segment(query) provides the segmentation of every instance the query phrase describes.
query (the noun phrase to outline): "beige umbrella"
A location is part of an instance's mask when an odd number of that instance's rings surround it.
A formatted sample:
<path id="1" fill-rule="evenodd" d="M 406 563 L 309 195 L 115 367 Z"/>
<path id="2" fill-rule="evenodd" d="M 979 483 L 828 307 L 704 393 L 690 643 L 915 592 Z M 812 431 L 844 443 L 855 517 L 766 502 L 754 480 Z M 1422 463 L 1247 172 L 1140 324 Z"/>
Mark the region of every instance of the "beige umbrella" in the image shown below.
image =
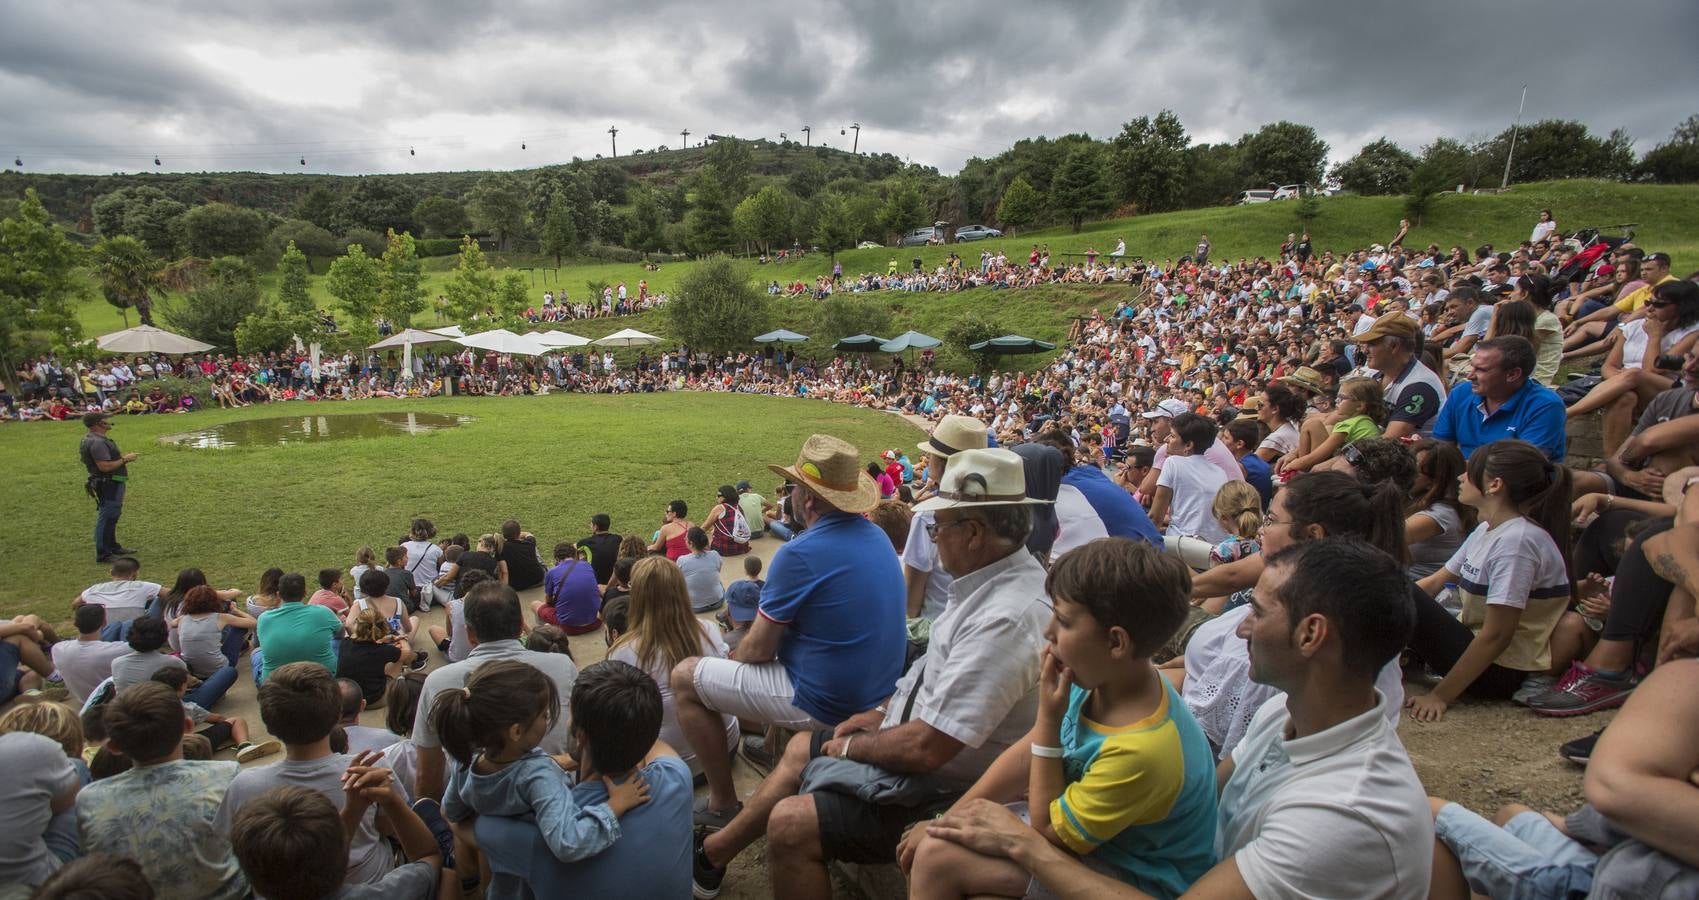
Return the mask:
<path id="1" fill-rule="evenodd" d="M 100 349 L 116 353 L 156 353 L 168 355 L 179 355 L 209 351 L 215 349 L 213 345 L 205 343 L 148 325 L 140 325 L 99 337 L 96 344 Z"/>
<path id="2" fill-rule="evenodd" d="M 399 346 L 403 348 L 403 378 L 412 379 L 412 349 L 415 344 L 454 343 L 454 338 L 426 331 L 410 328 L 372 344 L 369 349 L 393 348 Z"/>
<path id="3" fill-rule="evenodd" d="M 590 342 L 599 346 L 627 347 L 644 346 L 660 343 L 660 338 L 631 328 L 627 328 Z"/>

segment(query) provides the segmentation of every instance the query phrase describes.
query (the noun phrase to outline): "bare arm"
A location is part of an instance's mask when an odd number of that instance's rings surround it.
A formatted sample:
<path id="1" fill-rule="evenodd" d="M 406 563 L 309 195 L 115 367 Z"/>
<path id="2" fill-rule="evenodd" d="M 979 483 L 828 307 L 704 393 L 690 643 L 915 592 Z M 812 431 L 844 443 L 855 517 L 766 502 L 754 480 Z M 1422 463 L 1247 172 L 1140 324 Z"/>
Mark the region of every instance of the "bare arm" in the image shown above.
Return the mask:
<path id="1" fill-rule="evenodd" d="M 1192 598 L 1222 597 L 1243 589 L 1254 587 L 1263 570 L 1263 556 L 1259 554 L 1216 566 L 1195 575 L 1192 582 Z"/>
<path id="2" fill-rule="evenodd" d="M 776 658 L 777 651 L 786 627 L 758 613 L 753 622 L 750 631 L 738 644 L 735 657 L 739 662 L 758 663 L 771 661 Z"/>
<path id="3" fill-rule="evenodd" d="M 847 758 L 879 766 L 893 772 L 922 774 L 931 772 L 953 759 L 965 745 L 919 718 L 878 732 L 856 734 L 830 740 L 822 748 L 822 755 L 838 756 L 847 742 L 849 750 Z"/>
<path id="4" fill-rule="evenodd" d="M 1657 668 L 1639 687 L 1601 737 L 1585 776 L 1584 786 L 1587 800 L 1631 836 L 1691 866 L 1699 866 L 1699 847 L 1691 838 L 1699 829 L 1699 791 L 1689 778 L 1699 766 L 1699 706 L 1691 701 L 1699 685 L 1699 660 L 1672 661 Z"/>
<path id="5" fill-rule="evenodd" d="M 415 783 L 413 797 L 422 799 L 426 798 L 441 799 L 445 786 L 445 753 L 440 747 L 428 747 L 420 745 L 416 747 L 416 766 Z"/>
<path id="6" fill-rule="evenodd" d="M 924 598 L 927 583 L 930 577 L 930 572 L 920 570 L 904 563 L 903 568 L 906 591 L 906 608 L 908 618 L 914 618 L 920 616 L 924 608 Z"/>
<path id="7" fill-rule="evenodd" d="M 1405 524 L 1405 539 L 1407 545 L 1412 545 L 1429 540 L 1440 535 L 1444 530 L 1436 519 L 1424 513 L 1417 513 L 1407 517 Z"/>

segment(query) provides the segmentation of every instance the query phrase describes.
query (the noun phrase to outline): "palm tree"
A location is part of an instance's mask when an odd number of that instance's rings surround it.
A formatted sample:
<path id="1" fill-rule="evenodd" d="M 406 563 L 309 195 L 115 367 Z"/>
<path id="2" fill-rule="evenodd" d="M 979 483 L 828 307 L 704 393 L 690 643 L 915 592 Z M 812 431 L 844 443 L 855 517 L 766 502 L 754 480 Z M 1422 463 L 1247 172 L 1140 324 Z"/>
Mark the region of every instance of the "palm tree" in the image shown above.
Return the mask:
<path id="1" fill-rule="evenodd" d="M 136 308 L 142 325 L 152 325 L 153 294 L 164 291 L 160 262 L 153 258 L 139 239 L 126 235 L 117 235 L 101 241 L 93 249 L 94 267 L 105 299 L 120 311 L 128 327 L 127 309 Z"/>

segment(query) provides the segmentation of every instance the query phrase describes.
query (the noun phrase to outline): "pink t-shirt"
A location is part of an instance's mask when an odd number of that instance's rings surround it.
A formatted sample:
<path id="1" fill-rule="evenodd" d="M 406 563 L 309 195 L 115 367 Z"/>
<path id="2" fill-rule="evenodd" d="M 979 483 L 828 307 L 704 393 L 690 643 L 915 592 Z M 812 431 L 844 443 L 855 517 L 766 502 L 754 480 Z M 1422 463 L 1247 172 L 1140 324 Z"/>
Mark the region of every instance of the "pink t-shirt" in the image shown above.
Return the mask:
<path id="1" fill-rule="evenodd" d="M 309 600 L 309 604 L 321 606 L 328 608 L 340 615 L 347 613 L 348 606 L 345 600 L 337 594 L 329 590 L 321 588 L 313 594 Z"/>

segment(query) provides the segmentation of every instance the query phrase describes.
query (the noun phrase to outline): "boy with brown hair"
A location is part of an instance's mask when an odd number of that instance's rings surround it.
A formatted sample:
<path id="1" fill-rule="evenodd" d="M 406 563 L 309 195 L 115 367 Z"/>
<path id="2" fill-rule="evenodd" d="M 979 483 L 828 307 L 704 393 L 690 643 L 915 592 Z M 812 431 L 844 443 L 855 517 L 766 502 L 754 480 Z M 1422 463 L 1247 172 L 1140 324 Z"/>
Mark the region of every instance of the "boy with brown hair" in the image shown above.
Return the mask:
<path id="1" fill-rule="evenodd" d="M 246 721 L 239 717 L 228 717 L 208 711 L 194 702 L 184 699 L 187 687 L 188 672 L 179 669 L 163 668 L 154 673 L 150 680 L 163 684 L 174 691 L 182 703 L 185 713 L 193 724 L 195 734 L 205 737 L 214 751 L 235 745 L 237 762 L 244 763 L 277 753 L 282 749 L 280 742 L 270 739 L 255 743 L 250 741 Z"/>

